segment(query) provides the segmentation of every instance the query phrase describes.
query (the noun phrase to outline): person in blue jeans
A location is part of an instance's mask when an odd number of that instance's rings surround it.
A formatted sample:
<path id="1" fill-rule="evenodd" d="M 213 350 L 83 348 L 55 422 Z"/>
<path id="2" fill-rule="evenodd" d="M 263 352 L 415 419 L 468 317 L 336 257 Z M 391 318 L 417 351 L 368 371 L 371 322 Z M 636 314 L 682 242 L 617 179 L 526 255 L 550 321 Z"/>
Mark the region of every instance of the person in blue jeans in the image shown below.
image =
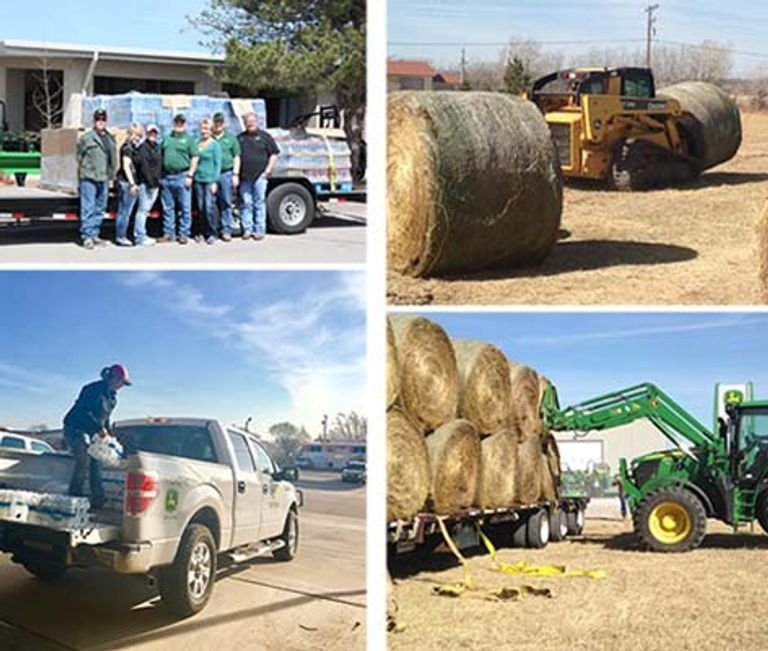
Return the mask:
<path id="1" fill-rule="evenodd" d="M 115 173 L 116 163 L 116 146 L 114 137 L 107 131 L 107 112 L 103 109 L 97 109 L 93 115 L 93 128 L 85 133 L 78 141 L 77 150 L 80 206 L 80 231 L 83 248 L 90 249 L 107 244 L 100 237 L 100 231 L 107 206 L 109 185 Z"/>
<path id="2" fill-rule="evenodd" d="M 266 232 L 266 196 L 268 181 L 278 161 L 279 148 L 270 134 L 259 128 L 258 116 L 254 113 L 250 113 L 245 116 L 245 131 L 238 135 L 241 153 L 241 160 L 239 186 L 241 202 L 240 211 L 243 239 L 263 240 Z"/>
<path id="3" fill-rule="evenodd" d="M 194 179 L 194 187 L 197 204 L 203 224 L 203 233 L 200 237 L 209 245 L 216 244 L 217 230 L 216 197 L 218 181 L 221 175 L 222 152 L 219 142 L 212 137 L 213 122 L 207 118 L 200 121 L 200 130 L 201 138 L 198 144 L 199 160 Z"/>
<path id="4" fill-rule="evenodd" d="M 146 130 L 146 138 L 139 148 L 136 159 L 136 164 L 139 183 L 139 196 L 138 201 L 139 205 L 135 219 L 134 232 L 134 240 L 136 245 L 149 246 L 153 245 L 157 242 L 146 234 L 146 221 L 150 211 L 158 198 L 162 176 L 163 158 L 158 140 L 159 130 L 155 124 L 149 124 Z"/>
<path id="5" fill-rule="evenodd" d="M 183 245 L 187 244 L 191 235 L 192 219 L 191 213 L 193 180 L 199 160 L 197 146 L 193 137 L 186 132 L 186 116 L 179 114 L 174 117 L 174 127 L 170 135 L 163 140 L 161 147 L 163 158 L 163 176 L 161 194 L 163 210 L 163 236 L 157 242 L 164 243 L 176 241 Z M 176 224 L 177 212 L 180 213 L 178 241 L 176 235 L 177 229 Z"/>
<path id="6" fill-rule="evenodd" d="M 132 123 L 129 128 L 127 140 L 120 149 L 120 168 L 117 175 L 118 189 L 118 212 L 116 222 L 116 245 L 121 246 L 133 246 L 132 241 L 128 237 L 128 230 L 131 215 L 139 197 L 139 182 L 137 170 L 137 156 L 143 137 L 143 127 L 137 123 Z"/>
<path id="7" fill-rule="evenodd" d="M 227 130 L 225 124 L 225 116 L 221 113 L 216 113 L 213 118 L 213 136 L 221 146 L 222 160 L 222 170 L 218 185 L 217 197 L 221 226 L 221 239 L 226 242 L 231 241 L 233 225 L 233 195 L 239 184 L 240 161 L 240 147 L 238 139 Z"/>

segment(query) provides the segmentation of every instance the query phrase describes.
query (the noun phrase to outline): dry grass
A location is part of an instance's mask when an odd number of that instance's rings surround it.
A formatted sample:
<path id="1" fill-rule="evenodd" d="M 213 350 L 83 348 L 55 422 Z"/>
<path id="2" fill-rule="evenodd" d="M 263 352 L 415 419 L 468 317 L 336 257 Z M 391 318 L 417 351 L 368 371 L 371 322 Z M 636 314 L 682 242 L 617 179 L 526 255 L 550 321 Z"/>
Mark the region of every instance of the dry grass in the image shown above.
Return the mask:
<path id="1" fill-rule="evenodd" d="M 401 304 L 752 304 L 760 302 L 756 225 L 768 194 L 768 114 L 746 112 L 743 116 L 744 142 L 738 155 L 731 161 L 704 174 L 699 180 L 681 188 L 629 194 L 606 191 L 592 186 L 566 187 L 562 237 L 550 257 L 541 266 L 497 272 L 422 280 L 389 273 L 388 301 Z"/>
<path id="2" fill-rule="evenodd" d="M 708 535 L 700 549 L 687 554 L 663 555 L 636 551 L 630 523 L 617 520 L 588 520 L 584 538 L 550 545 L 544 550 L 501 550 L 499 559 L 510 562 L 524 560 L 536 564 L 556 563 L 586 569 L 605 569 L 609 576 L 601 581 L 581 578 L 542 579 L 536 578 L 520 579 L 490 571 L 488 556 L 480 555 L 471 558 L 473 572 L 479 584 L 512 585 L 523 583 L 553 589 L 555 598 L 528 597 L 520 602 L 495 603 L 473 599 L 452 599 L 430 595 L 435 581 L 461 581 L 463 572 L 452 563 L 433 562 L 430 569 L 419 571 L 412 565 L 392 573 L 395 580 L 393 596 L 399 607 L 398 623 L 406 627 L 403 632 L 389 634 L 389 648 L 393 651 L 412 649 L 443 651 L 451 649 L 523 649 L 556 651 L 681 650 L 713 650 L 766 647 L 768 621 L 764 616 L 768 587 L 764 573 L 768 556 L 768 537 L 761 533 L 732 535 L 724 525 L 710 521 Z"/>

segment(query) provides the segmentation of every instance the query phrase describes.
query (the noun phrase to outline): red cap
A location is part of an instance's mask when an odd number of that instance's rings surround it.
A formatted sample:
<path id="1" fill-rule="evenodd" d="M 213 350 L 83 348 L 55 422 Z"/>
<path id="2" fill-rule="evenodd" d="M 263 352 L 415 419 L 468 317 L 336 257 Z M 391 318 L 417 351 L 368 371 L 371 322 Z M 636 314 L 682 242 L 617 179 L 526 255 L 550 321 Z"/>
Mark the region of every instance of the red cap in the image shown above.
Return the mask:
<path id="1" fill-rule="evenodd" d="M 120 364 L 116 364 L 111 366 L 109 370 L 110 378 L 117 379 L 121 379 L 125 385 L 129 386 L 133 384 L 132 383 L 129 377 L 127 369 L 124 365 Z"/>

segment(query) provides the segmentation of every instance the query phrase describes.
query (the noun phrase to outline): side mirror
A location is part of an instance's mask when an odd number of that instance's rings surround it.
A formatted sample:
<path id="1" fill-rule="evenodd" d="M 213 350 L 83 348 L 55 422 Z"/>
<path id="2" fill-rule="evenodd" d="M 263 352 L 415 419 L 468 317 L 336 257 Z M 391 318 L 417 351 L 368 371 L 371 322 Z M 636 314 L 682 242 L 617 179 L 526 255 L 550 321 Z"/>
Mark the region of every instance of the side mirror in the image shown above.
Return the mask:
<path id="1" fill-rule="evenodd" d="M 281 469 L 277 474 L 277 479 L 285 480 L 293 482 L 298 480 L 299 476 L 298 468 L 294 467 Z"/>

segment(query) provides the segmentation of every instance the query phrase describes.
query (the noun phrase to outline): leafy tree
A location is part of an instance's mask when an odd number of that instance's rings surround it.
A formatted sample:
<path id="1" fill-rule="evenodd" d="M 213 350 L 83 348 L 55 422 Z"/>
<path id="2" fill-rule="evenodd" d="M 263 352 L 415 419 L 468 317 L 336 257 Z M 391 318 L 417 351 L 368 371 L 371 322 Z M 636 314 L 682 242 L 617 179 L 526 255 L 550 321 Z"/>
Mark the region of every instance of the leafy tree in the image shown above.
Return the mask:
<path id="1" fill-rule="evenodd" d="M 519 57 L 512 57 L 507 60 L 504 75 L 504 84 L 506 92 L 516 95 L 519 95 L 528 89 L 532 81 L 531 76 L 524 63 Z"/>
<path id="2" fill-rule="evenodd" d="M 245 87 L 254 93 L 265 87 L 278 87 L 290 93 L 333 92 L 344 117 L 344 127 L 352 154 L 353 169 L 359 172 L 365 113 L 366 91 L 366 0 L 209 0 L 210 6 L 190 21 L 210 39 L 204 44 L 223 49 L 227 57 L 222 73 L 223 80 Z"/>
<path id="3" fill-rule="evenodd" d="M 347 414 L 341 412 L 337 414 L 328 432 L 328 438 L 332 440 L 336 439 L 353 440 L 366 440 L 367 434 L 367 418 L 352 411 Z"/>
<path id="4" fill-rule="evenodd" d="M 269 431 L 272 441 L 271 440 L 270 450 L 278 464 L 287 466 L 287 462 L 293 462 L 302 444 L 309 441 L 311 438 L 304 427 L 299 428 L 289 422 L 281 422 L 270 426 Z"/>

